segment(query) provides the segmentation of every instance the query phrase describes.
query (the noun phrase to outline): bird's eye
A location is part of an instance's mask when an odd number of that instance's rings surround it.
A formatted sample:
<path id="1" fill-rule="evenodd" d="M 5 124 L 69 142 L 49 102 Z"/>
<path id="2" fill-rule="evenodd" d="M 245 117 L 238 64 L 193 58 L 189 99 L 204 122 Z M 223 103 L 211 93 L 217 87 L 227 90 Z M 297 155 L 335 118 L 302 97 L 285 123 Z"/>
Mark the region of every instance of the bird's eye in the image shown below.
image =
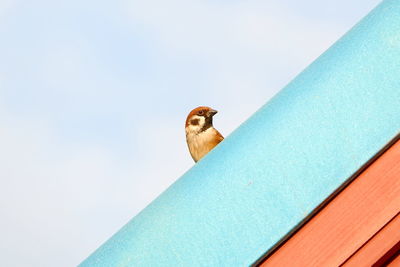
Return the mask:
<path id="1" fill-rule="evenodd" d="M 198 110 L 198 115 L 203 115 L 204 113 L 203 109 L 202 111 L 201 109 L 199 112 Z"/>

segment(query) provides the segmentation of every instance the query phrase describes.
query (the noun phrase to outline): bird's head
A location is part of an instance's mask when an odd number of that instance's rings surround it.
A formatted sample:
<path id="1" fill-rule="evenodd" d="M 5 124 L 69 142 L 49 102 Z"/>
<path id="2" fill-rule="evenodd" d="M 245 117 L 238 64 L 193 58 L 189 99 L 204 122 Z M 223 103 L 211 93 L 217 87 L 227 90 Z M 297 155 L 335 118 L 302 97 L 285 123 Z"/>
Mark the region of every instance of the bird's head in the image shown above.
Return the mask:
<path id="1" fill-rule="evenodd" d="M 213 116 L 217 113 L 217 111 L 209 107 L 202 106 L 196 108 L 191 111 L 187 117 L 185 126 L 186 132 L 186 134 L 197 134 L 202 132 L 213 126 L 212 124 L 212 120 Z"/>

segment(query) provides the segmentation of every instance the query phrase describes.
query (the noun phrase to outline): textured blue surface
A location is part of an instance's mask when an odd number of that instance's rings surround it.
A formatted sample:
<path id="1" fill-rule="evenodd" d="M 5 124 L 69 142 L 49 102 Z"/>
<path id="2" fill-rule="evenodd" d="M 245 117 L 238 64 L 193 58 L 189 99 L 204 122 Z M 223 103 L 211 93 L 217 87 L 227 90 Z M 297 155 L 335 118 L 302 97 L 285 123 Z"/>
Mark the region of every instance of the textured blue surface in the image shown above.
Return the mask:
<path id="1" fill-rule="evenodd" d="M 80 266 L 247 266 L 255 261 L 294 227 L 398 133 L 400 129 L 400 0 L 386 0 L 309 67 L 222 143 L 88 258 Z"/>

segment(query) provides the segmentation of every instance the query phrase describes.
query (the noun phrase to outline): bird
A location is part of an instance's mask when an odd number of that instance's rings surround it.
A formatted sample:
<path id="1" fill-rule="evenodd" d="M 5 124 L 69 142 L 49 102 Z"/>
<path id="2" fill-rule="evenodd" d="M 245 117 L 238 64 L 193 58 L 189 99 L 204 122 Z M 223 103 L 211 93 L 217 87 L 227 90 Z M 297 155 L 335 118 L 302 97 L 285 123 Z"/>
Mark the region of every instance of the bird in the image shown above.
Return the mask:
<path id="1" fill-rule="evenodd" d="M 186 139 L 190 154 L 195 162 L 197 162 L 216 146 L 224 139 L 220 132 L 213 127 L 213 116 L 218 112 L 210 107 L 201 106 L 192 110 L 188 115 L 186 120 L 185 127 Z"/>

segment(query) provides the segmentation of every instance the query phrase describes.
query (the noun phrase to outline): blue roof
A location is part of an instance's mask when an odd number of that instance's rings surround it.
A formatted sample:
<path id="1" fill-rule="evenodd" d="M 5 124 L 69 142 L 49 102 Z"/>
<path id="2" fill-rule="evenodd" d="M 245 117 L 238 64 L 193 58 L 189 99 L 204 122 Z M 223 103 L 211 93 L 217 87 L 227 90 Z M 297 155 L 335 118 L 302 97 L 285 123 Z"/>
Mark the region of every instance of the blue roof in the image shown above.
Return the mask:
<path id="1" fill-rule="evenodd" d="M 400 132 L 400 1 L 386 0 L 304 71 L 285 88 L 145 209 L 81 264 L 83 266 L 245 266 L 253 263 L 296 226 L 394 137 Z"/>

